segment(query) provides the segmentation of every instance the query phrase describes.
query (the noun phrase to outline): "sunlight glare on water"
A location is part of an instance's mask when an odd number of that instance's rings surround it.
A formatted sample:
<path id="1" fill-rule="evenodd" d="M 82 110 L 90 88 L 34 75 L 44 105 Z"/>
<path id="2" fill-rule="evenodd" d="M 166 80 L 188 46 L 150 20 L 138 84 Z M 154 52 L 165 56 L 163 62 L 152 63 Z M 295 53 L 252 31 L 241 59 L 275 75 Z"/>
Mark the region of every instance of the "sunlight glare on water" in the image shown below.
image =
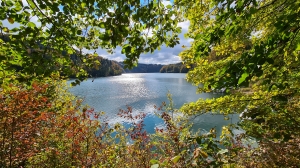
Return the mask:
<path id="1" fill-rule="evenodd" d="M 203 99 L 217 97 L 221 96 L 223 94 L 216 94 L 208 93 L 196 94 L 196 87 L 185 81 L 185 74 L 181 74 L 143 73 L 129 73 L 127 74 L 123 74 L 119 76 L 91 79 L 83 82 L 78 86 L 71 88 L 70 91 L 77 96 L 83 98 L 85 103 L 92 107 L 97 111 L 102 111 L 106 112 L 106 115 L 110 121 L 110 123 L 123 122 L 124 119 L 116 116 L 120 109 L 126 109 L 128 105 L 133 108 L 133 113 L 137 114 L 141 112 L 148 114 L 145 119 L 146 129 L 153 130 L 154 127 L 162 123 L 162 120 L 154 115 L 155 110 L 153 105 L 160 106 L 164 102 L 168 103 L 167 94 L 169 90 L 172 95 L 172 98 L 174 102 L 174 108 L 180 108 L 185 103 L 191 102 L 203 97 Z M 222 118 L 205 115 L 196 122 L 197 127 L 213 127 L 219 124 Z"/>

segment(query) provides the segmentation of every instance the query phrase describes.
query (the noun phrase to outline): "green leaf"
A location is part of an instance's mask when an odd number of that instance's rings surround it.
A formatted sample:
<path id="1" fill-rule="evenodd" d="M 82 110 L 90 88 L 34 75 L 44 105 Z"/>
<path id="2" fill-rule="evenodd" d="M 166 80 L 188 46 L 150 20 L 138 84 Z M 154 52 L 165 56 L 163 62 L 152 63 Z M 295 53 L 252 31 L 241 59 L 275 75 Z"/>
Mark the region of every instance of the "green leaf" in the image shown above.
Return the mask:
<path id="1" fill-rule="evenodd" d="M 17 12 L 21 11 L 22 9 L 22 5 L 23 7 L 22 1 L 18 1 L 20 2 L 16 2 L 15 5 L 14 11 L 15 10 Z"/>
<path id="2" fill-rule="evenodd" d="M 297 45 L 296 51 L 300 51 L 300 43 L 298 44 Z"/>
<path id="3" fill-rule="evenodd" d="M 12 1 L 8 0 L 5 1 L 5 2 L 8 7 L 12 7 L 14 5 Z"/>
<path id="4" fill-rule="evenodd" d="M 202 35 L 200 33 L 196 35 L 194 39 L 196 40 L 200 39 Z"/>
<path id="5" fill-rule="evenodd" d="M 152 159 L 151 158 L 150 162 L 153 166 L 153 164 L 158 164 L 160 162 L 158 160 Z"/>
<path id="6" fill-rule="evenodd" d="M 172 8 L 172 4 L 171 6 L 170 4 L 166 6 L 167 9 L 171 9 Z"/>
<path id="7" fill-rule="evenodd" d="M 99 26 L 101 28 L 105 28 L 105 23 L 101 22 Z"/>
<path id="8" fill-rule="evenodd" d="M 5 26 L 2 30 L 7 33 L 9 33 L 9 29 L 6 27 Z"/>
<path id="9" fill-rule="evenodd" d="M 72 54 L 73 52 L 73 50 L 72 49 L 68 49 L 67 52 L 68 54 Z"/>
<path id="10" fill-rule="evenodd" d="M 85 8 L 86 7 L 86 3 L 82 2 L 81 5 L 82 8 Z"/>
<path id="11" fill-rule="evenodd" d="M 35 23 L 31 22 L 29 22 L 28 21 L 27 26 L 32 28 L 36 27 Z"/>
<path id="12" fill-rule="evenodd" d="M 239 79 L 238 82 L 239 85 L 244 82 L 249 75 L 250 74 L 246 72 L 245 71 Z"/>

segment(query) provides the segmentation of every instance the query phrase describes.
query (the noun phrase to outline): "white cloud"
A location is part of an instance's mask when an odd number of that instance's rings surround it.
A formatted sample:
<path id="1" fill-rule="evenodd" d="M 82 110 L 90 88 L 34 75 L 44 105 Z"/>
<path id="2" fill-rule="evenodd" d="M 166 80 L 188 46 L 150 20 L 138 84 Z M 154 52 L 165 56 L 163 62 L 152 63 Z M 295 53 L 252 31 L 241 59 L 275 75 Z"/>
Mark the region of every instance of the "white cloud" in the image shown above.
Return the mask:
<path id="1" fill-rule="evenodd" d="M 183 46 L 190 46 L 190 44 L 193 40 L 192 39 L 188 39 L 184 37 L 184 34 L 187 33 L 189 25 L 189 21 L 184 21 L 186 22 L 182 22 L 177 26 L 182 27 L 182 32 L 179 36 L 180 40 L 180 44 L 177 45 L 172 48 L 167 48 L 166 46 L 162 46 L 160 50 L 156 50 L 152 53 L 148 53 L 140 55 L 139 63 L 156 64 L 167 64 L 176 63 L 180 62 L 180 57 L 178 56 L 181 51 L 183 51 L 182 45 Z M 108 54 L 105 50 L 101 49 L 96 50 L 99 55 L 106 58 L 111 60 L 122 61 L 126 58 L 124 54 L 121 54 L 121 47 L 117 47 L 114 53 L 112 54 Z M 150 30 L 149 33 L 151 32 Z M 151 35 L 153 34 L 148 34 Z"/>
<path id="2" fill-rule="evenodd" d="M 120 56 L 118 56 L 114 58 L 115 61 L 122 62 L 123 60 L 124 59 Z"/>
<path id="3" fill-rule="evenodd" d="M 22 0 L 22 2 L 24 6 L 28 6 L 28 4 L 26 0 Z"/>
<path id="4" fill-rule="evenodd" d="M 163 2 L 162 0 L 162 4 L 165 6 L 170 5 L 172 5 L 171 1 L 164 0 Z"/>
<path id="5" fill-rule="evenodd" d="M 190 23 L 189 21 L 186 21 L 178 23 L 178 26 L 182 28 L 184 30 L 182 31 L 187 31 L 189 27 Z"/>

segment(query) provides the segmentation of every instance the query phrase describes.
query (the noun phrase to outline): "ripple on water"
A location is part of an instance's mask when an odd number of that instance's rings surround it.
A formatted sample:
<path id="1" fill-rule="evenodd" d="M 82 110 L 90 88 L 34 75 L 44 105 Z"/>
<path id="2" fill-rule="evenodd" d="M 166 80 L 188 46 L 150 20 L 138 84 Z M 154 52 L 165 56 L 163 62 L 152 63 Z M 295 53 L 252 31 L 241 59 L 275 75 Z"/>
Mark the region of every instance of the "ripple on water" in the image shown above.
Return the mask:
<path id="1" fill-rule="evenodd" d="M 124 119 L 116 116 L 120 109 L 126 109 L 127 105 L 133 107 L 133 113 L 137 114 L 143 112 L 147 114 L 145 121 L 147 131 L 153 132 L 155 126 L 162 126 L 163 121 L 154 114 L 154 105 L 160 106 L 162 102 L 169 102 L 166 95 L 170 90 L 175 108 L 178 108 L 185 103 L 198 100 L 200 98 L 212 98 L 222 96 L 219 94 L 212 94 L 208 93 L 200 94 L 196 94 L 196 87 L 190 84 L 185 81 L 185 74 L 169 74 L 153 73 L 151 74 L 133 73 L 118 76 L 101 78 L 89 79 L 83 82 L 78 86 L 71 88 L 70 91 L 77 96 L 84 98 L 84 103 L 87 103 L 97 111 L 105 111 L 111 123 L 122 122 L 126 122 Z M 194 128 L 199 128 L 207 130 L 215 126 L 221 129 L 226 122 L 219 116 L 204 115 L 198 119 L 193 121 L 195 124 Z"/>

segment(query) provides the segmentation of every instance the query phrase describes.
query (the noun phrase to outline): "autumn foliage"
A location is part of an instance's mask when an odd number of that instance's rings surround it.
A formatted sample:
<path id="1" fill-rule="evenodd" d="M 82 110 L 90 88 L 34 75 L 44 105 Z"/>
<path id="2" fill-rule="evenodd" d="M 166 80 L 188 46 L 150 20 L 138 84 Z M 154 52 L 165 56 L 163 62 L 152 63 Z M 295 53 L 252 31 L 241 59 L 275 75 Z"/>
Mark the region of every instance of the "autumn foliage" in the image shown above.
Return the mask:
<path id="1" fill-rule="evenodd" d="M 210 164 L 207 154 L 216 154 L 219 150 L 216 145 L 208 146 L 205 148 L 201 148 L 201 140 L 199 143 L 199 138 L 214 145 L 215 131 L 205 134 L 192 134 L 189 130 L 188 123 L 182 119 L 180 124 L 168 113 L 166 102 L 159 107 L 155 107 L 158 116 L 164 120 L 165 124 L 165 128 L 156 128 L 156 134 L 151 134 L 147 133 L 144 128 L 144 119 L 146 115 L 142 113 L 134 114 L 131 107 L 124 110 L 120 110 L 119 116 L 128 120 L 127 126 L 120 124 L 112 125 L 101 115 L 104 113 L 97 113 L 93 109 L 82 105 L 82 100 L 76 98 L 66 91 L 64 86 L 59 82 L 55 82 L 49 84 L 34 82 L 31 86 L 27 87 L 19 85 L 10 85 L 10 87 L 1 91 L 1 116 L 0 120 L 1 124 L 0 140 L 1 144 L 0 149 L 1 167 L 91 167 L 95 166 L 104 167 L 148 167 L 160 165 L 166 167 L 187 167 Z"/>
<path id="2" fill-rule="evenodd" d="M 95 160 L 94 158 L 97 152 L 95 151 L 93 146 L 88 146 L 91 144 L 98 144 L 97 140 L 101 139 L 101 136 L 95 136 L 95 127 L 100 128 L 97 120 L 90 120 L 91 117 L 95 119 L 99 116 L 90 109 L 85 108 L 81 109 L 81 100 L 74 101 L 65 96 L 60 99 L 58 97 L 52 98 L 57 94 L 53 94 L 57 88 L 50 87 L 49 84 L 34 83 L 28 88 L 20 86 L 10 85 L 10 89 L 1 90 L 1 101 L 0 105 L 1 111 L 1 117 L 0 121 L 1 131 L 0 137 L 1 143 L 1 165 L 5 167 L 15 167 L 32 165 L 34 167 L 66 167 L 74 165 L 91 165 Z"/>
<path id="3" fill-rule="evenodd" d="M 256 148 L 246 141 L 248 137 L 244 134 L 235 135 L 232 131 L 235 127 L 234 125 L 224 126 L 220 137 L 216 137 L 217 131 L 213 128 L 208 132 L 191 132 L 191 123 L 183 117 L 175 117 L 176 111 L 172 106 L 172 100 L 169 93 L 170 104 L 163 103 L 159 106 L 154 106 L 156 113 L 164 122 L 164 127 L 155 128 L 156 132 L 152 134 L 146 133 L 144 120 L 147 116 L 143 113 L 134 113 L 131 107 L 120 111 L 118 115 L 127 120 L 127 124 L 118 123 L 112 126 L 103 116 L 104 112 L 96 112 L 91 108 L 82 105 L 82 100 L 71 95 L 62 82 L 43 83 L 33 82 L 31 86 L 11 85 L 1 91 L 0 146 L 1 167 L 131 167 L 135 168 L 144 167 L 205 167 L 209 166 L 222 167 L 249 167 L 254 166 L 263 167 L 263 165 L 278 166 L 288 165 L 292 167 L 299 163 L 299 150 L 293 150 L 299 148 L 299 139 L 295 138 L 285 142 L 277 141 L 260 141 L 260 148 Z"/>
<path id="4" fill-rule="evenodd" d="M 48 84 L 41 85 L 33 84 L 31 89 L 27 89 L 19 86 L 19 87 L 12 85 L 10 89 L 6 89 L 1 91 L 0 96 L 0 109 L 1 113 L 0 118 L 0 127 L 1 135 L 0 133 L 1 153 L 1 165 L 11 166 L 22 165 L 29 158 L 33 156 L 39 152 L 38 140 L 41 135 L 42 129 L 43 127 L 47 126 L 49 120 L 54 113 L 48 110 L 51 109 L 51 104 L 47 95 Z"/>

